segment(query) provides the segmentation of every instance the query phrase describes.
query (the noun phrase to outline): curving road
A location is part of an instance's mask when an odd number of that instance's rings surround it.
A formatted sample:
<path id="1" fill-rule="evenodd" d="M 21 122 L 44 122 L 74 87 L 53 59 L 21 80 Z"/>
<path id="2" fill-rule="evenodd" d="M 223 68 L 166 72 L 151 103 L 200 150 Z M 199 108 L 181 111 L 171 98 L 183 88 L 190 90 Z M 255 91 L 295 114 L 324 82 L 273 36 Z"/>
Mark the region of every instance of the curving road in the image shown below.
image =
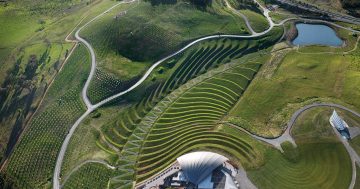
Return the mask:
<path id="1" fill-rule="evenodd" d="M 82 97 L 85 104 L 86 104 L 87 110 L 74 124 L 70 129 L 63 143 L 57 158 L 53 177 L 53 188 L 56 189 L 60 189 L 60 175 L 61 167 L 65 153 L 71 137 L 79 124 L 80 124 L 82 120 L 86 118 L 91 112 L 95 110 L 94 106 L 90 101 L 87 96 L 87 92 L 90 82 L 93 77 L 95 73 L 96 65 L 96 59 L 94 50 L 90 44 L 84 39 L 79 36 L 79 32 L 84 28 L 94 21 L 110 11 L 121 4 L 130 3 L 135 2 L 135 0 L 132 0 L 128 1 L 123 1 L 116 4 L 103 12 L 85 24 L 76 31 L 75 36 L 77 40 L 85 44 L 85 45 L 89 50 L 91 57 L 91 70 L 86 82 L 82 91 Z M 65 38 L 68 39 L 68 36 Z"/>
<path id="2" fill-rule="evenodd" d="M 134 2 L 136 0 L 131 0 L 129 1 L 123 1 L 116 4 L 103 12 L 82 26 L 76 31 L 75 36 L 75 37 L 78 41 L 83 43 L 88 49 L 90 53 L 91 57 L 91 69 L 88 77 L 82 91 L 82 97 L 88 109 L 92 109 L 93 105 L 92 104 L 88 98 L 87 93 L 88 88 L 90 84 L 90 82 L 93 77 L 95 73 L 96 65 L 96 59 L 94 50 L 92 47 L 86 40 L 79 36 L 80 31 L 91 23 L 110 11 L 121 4 L 130 3 Z"/>
<path id="3" fill-rule="evenodd" d="M 95 74 L 96 64 L 96 58 L 94 50 L 89 42 L 88 42 L 79 35 L 80 31 L 97 19 L 99 18 L 121 4 L 128 3 L 132 3 L 137 0 L 131 0 L 127 1 L 123 1 L 116 4 L 92 19 L 81 27 L 76 31 L 75 36 L 78 41 L 83 43 L 89 50 L 91 57 L 91 68 L 90 73 L 83 88 L 82 93 L 82 97 L 87 108 L 87 110 L 73 125 L 66 136 L 59 153 L 57 158 L 53 176 L 53 189 L 60 189 L 60 173 L 62 164 L 66 150 L 71 138 L 79 124 L 93 111 L 97 108 L 131 91 L 137 87 L 144 82 L 154 69 L 160 64 L 166 60 L 184 51 L 188 48 L 199 42 L 210 39 L 226 37 L 237 38 L 252 38 L 262 36 L 266 34 L 271 31 L 274 26 L 280 26 L 292 19 L 287 19 L 278 24 L 274 24 L 274 23 L 269 15 L 269 10 L 263 6 L 255 0 L 254 0 L 259 6 L 263 11 L 264 16 L 265 16 L 269 23 L 269 28 L 263 32 L 257 33 L 253 33 L 250 35 L 215 35 L 203 37 L 196 40 L 190 43 L 184 47 L 170 55 L 154 63 L 146 72 L 141 79 L 136 82 L 133 86 L 124 91 L 109 97 L 103 100 L 98 103 L 93 105 L 90 101 L 87 95 L 87 91 L 91 80 Z"/>
<path id="4" fill-rule="evenodd" d="M 281 4 L 289 5 L 290 6 L 297 7 L 301 9 L 306 10 L 317 13 L 322 13 L 328 15 L 331 19 L 339 21 L 344 22 L 355 24 L 360 24 L 360 19 L 355 17 L 339 13 L 321 9 L 312 5 L 307 5 L 307 6 L 302 4 L 298 1 L 284 0 L 275 0 Z"/>

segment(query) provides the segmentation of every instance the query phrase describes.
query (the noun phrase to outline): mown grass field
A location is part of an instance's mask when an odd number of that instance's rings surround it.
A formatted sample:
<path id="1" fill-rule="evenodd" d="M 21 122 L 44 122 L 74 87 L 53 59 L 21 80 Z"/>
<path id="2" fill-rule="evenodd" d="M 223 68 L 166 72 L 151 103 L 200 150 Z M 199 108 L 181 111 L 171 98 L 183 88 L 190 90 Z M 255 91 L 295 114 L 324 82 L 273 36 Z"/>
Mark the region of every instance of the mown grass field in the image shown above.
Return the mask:
<path id="1" fill-rule="evenodd" d="M 42 188 L 50 186 L 52 179 L 52 175 L 57 155 L 61 145 L 69 128 L 75 121 L 86 109 L 81 101 L 80 92 L 89 72 L 90 66 L 88 57 L 88 53 L 84 46 L 80 46 L 75 51 L 73 55 L 60 73 L 51 87 L 45 100 L 47 102 L 34 118 L 25 132 L 19 143 L 11 156 L 5 169 L 6 177 L 14 182 L 16 187 L 23 188 Z"/>
<path id="2" fill-rule="evenodd" d="M 291 144 L 286 144 L 282 145 L 285 151 L 284 155 L 278 151 L 268 150 L 265 156 L 265 161 L 264 165 L 254 169 L 247 170 L 251 180 L 260 188 L 315 188 L 348 188 L 351 180 L 352 172 L 352 168 L 350 158 L 346 150 L 341 142 L 336 137 L 331 126 L 328 121 L 330 111 L 320 108 L 316 108 L 307 111 L 300 116 L 293 128 L 292 133 L 298 146 L 297 148 L 293 148 Z"/>
<path id="3" fill-rule="evenodd" d="M 234 123 L 240 125 L 250 131 L 260 135 L 272 137 L 280 135 L 286 123 L 294 112 L 305 104 L 311 103 L 315 101 L 320 101 L 335 102 L 346 105 L 356 110 L 360 107 L 360 95 L 359 91 L 360 73 L 358 58 L 359 51 L 357 50 L 349 55 L 331 54 L 305 54 L 291 51 L 275 63 L 270 63 L 262 68 L 262 70 L 235 107 L 229 112 L 229 120 Z"/>

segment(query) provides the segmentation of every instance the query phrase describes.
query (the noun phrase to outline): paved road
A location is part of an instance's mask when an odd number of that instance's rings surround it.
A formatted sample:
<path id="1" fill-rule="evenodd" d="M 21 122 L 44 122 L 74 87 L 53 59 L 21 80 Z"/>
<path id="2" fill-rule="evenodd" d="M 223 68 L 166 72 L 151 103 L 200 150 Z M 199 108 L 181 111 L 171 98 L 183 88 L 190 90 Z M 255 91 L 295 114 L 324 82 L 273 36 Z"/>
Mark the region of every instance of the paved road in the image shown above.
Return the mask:
<path id="1" fill-rule="evenodd" d="M 348 139 L 344 139 L 340 133 L 333 127 L 333 129 L 339 139 L 343 144 L 349 155 L 352 162 L 352 178 L 351 182 L 349 186 L 349 189 L 353 189 L 355 185 L 356 179 L 356 173 L 357 175 L 356 168 L 356 164 L 360 165 L 360 158 L 358 154 L 355 151 L 350 145 L 347 140 Z"/>
<path id="2" fill-rule="evenodd" d="M 301 4 L 297 1 L 285 0 L 275 0 L 278 2 L 282 4 L 284 4 L 300 8 L 301 9 L 306 10 L 317 13 L 321 13 L 326 14 L 332 18 L 334 20 L 350 23 L 355 24 L 360 24 L 360 19 L 347 15 L 329 11 L 323 10 L 311 5 L 309 6 L 305 6 Z"/>
<path id="3" fill-rule="evenodd" d="M 82 93 L 82 97 L 88 109 L 91 109 L 93 106 L 89 99 L 88 100 L 87 92 L 90 82 L 93 77 L 95 73 L 96 67 L 96 60 L 95 53 L 93 48 L 86 40 L 79 36 L 80 31 L 84 28 L 86 27 L 94 21 L 101 17 L 113 9 L 121 4 L 130 3 L 134 2 L 136 0 L 132 0 L 128 1 L 123 1 L 116 4 L 100 14 L 82 26 L 76 31 L 75 36 L 76 39 L 84 44 L 88 49 L 90 53 L 91 57 L 91 68 L 90 73 L 83 88 Z"/>
<path id="4" fill-rule="evenodd" d="M 134 2 L 136 0 L 133 0 L 129 1 L 123 1 L 116 4 L 97 16 L 95 17 L 77 30 L 75 34 L 76 39 L 85 44 L 86 47 L 88 48 L 91 55 L 91 70 L 86 82 L 82 91 L 82 97 L 87 107 L 87 111 L 78 119 L 70 129 L 63 143 L 57 158 L 53 177 L 53 188 L 56 189 L 60 189 L 60 175 L 61 167 L 66 150 L 69 143 L 70 139 L 77 127 L 81 122 L 84 119 L 94 110 L 95 110 L 94 106 L 93 106 L 87 96 L 87 90 L 89 86 L 90 82 L 94 75 L 96 67 L 96 60 L 95 53 L 91 45 L 84 39 L 79 36 L 79 32 L 84 28 L 94 21 L 110 11 L 121 4 Z"/>
<path id="5" fill-rule="evenodd" d="M 76 129 L 82 121 L 84 119 L 93 111 L 97 108 L 131 91 L 137 87 L 146 80 L 153 70 L 160 64 L 170 58 L 184 51 L 188 48 L 199 42 L 211 39 L 226 37 L 235 38 L 244 38 L 244 39 L 257 37 L 262 36 L 266 34 L 271 31 L 274 26 L 279 26 L 286 22 L 286 20 L 278 24 L 274 24 L 274 23 L 269 15 L 270 11 L 255 0 L 254 0 L 259 6 L 263 11 L 264 16 L 266 17 L 269 23 L 269 28 L 262 32 L 258 33 L 254 33 L 250 35 L 215 35 L 203 37 L 196 40 L 190 43 L 181 49 L 158 61 L 153 64 L 146 72 L 141 79 L 132 86 L 126 90 L 103 100 L 98 103 L 93 105 L 88 98 L 87 92 L 90 82 L 94 75 L 96 67 L 96 58 L 94 50 L 90 44 L 84 39 L 80 37 L 79 32 L 84 28 L 94 21 L 110 11 L 114 8 L 121 4 L 135 2 L 135 0 L 126 1 L 120 2 L 111 7 L 88 22 L 78 29 L 75 34 L 76 39 L 83 43 L 89 50 L 91 57 L 91 70 L 86 82 L 82 91 L 82 97 L 87 107 L 87 111 L 78 119 L 70 129 L 62 145 L 56 161 L 56 165 L 54 170 L 53 181 L 53 189 L 60 189 L 60 173 L 62 164 L 67 147 L 72 136 Z"/>

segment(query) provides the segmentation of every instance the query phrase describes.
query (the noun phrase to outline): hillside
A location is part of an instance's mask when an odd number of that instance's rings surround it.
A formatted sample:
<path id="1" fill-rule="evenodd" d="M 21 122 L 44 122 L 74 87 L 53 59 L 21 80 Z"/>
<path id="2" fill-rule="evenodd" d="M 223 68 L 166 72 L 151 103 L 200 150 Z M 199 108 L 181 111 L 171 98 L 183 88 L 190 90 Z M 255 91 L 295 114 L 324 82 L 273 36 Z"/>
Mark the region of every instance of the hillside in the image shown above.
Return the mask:
<path id="1" fill-rule="evenodd" d="M 291 188 L 314 189 L 349 189 L 360 185 L 359 168 L 355 166 L 360 163 L 360 32 L 353 17 L 346 16 L 343 7 L 357 8 L 357 1 L 321 0 L 305 0 L 277 6 L 265 0 L 35 0 L 0 1 L 0 50 L 0 189 L 109 189 L 180 188 L 215 188 L 219 189 L 240 188 L 275 189 Z"/>

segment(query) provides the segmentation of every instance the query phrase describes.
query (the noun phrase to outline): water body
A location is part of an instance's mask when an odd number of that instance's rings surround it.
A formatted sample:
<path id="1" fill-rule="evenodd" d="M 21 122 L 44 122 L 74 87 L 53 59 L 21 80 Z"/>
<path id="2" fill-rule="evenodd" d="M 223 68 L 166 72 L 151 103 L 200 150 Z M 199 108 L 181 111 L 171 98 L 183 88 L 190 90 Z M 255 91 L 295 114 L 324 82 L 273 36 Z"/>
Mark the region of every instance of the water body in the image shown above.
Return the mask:
<path id="1" fill-rule="evenodd" d="M 298 36 L 291 42 L 295 45 L 299 45 L 301 46 L 308 45 L 316 45 L 337 46 L 342 46 L 343 42 L 336 34 L 336 32 L 330 27 L 326 25 L 320 24 L 308 24 L 300 23 L 295 25 L 298 31 Z"/>

